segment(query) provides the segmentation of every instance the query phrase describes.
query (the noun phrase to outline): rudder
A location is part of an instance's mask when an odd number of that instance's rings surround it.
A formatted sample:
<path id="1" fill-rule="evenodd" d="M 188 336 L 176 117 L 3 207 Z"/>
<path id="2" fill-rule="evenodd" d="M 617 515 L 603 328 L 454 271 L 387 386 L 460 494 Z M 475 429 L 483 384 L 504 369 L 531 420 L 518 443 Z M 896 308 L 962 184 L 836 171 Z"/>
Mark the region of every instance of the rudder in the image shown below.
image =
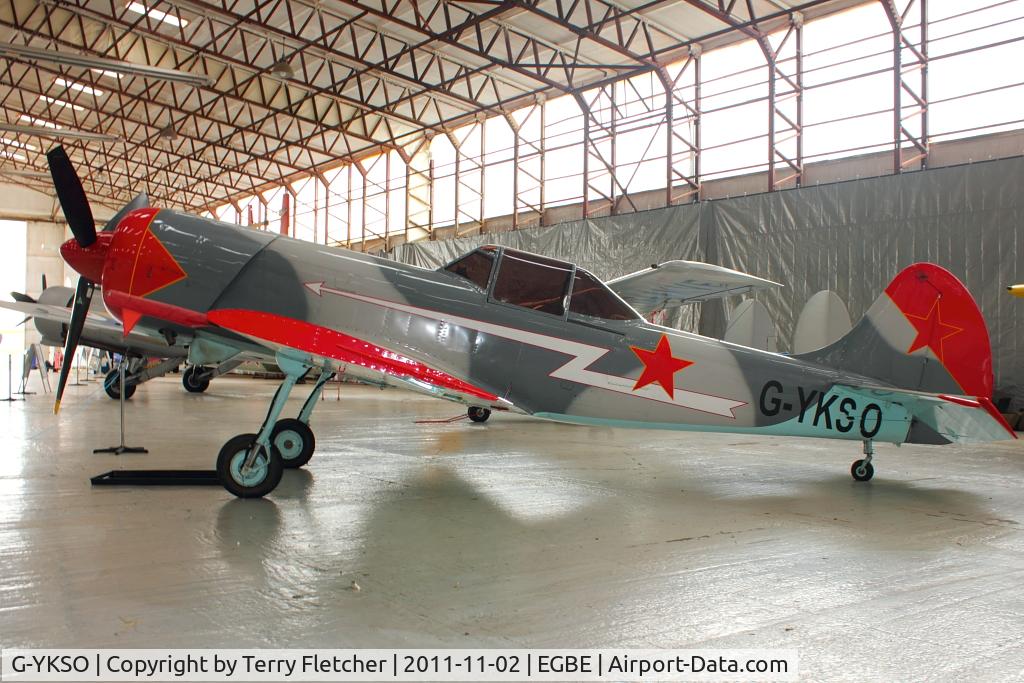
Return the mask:
<path id="1" fill-rule="evenodd" d="M 796 356 L 801 359 L 870 377 L 901 389 L 991 398 L 993 386 L 991 349 L 987 328 L 978 306 L 961 281 L 948 270 L 931 263 L 916 263 L 901 271 L 849 333 L 835 343 L 813 352 Z"/>

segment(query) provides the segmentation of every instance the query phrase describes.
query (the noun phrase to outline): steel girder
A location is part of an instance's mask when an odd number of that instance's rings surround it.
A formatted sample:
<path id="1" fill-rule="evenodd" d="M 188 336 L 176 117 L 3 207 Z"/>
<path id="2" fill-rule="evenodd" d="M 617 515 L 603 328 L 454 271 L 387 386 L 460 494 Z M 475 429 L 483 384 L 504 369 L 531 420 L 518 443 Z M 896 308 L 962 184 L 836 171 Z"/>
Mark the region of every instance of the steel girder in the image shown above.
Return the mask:
<path id="1" fill-rule="evenodd" d="M 133 185 L 145 185 L 156 198 L 174 195 L 180 205 L 199 210 L 289 182 L 321 169 L 394 148 L 406 162 L 409 225 L 431 231 L 434 219 L 423 207 L 432 185 L 429 156 L 421 146 L 425 135 L 446 134 L 484 114 L 505 114 L 547 92 L 571 93 L 583 106 L 591 141 L 605 134 L 585 103 L 614 91 L 604 87 L 638 73 L 656 72 L 666 91 L 667 203 L 697 197 L 699 170 L 699 77 L 695 77 L 695 98 L 687 102 L 677 86 L 699 72 L 699 47 L 644 15 L 668 0 L 655 0 L 630 8 L 608 0 L 337 0 L 332 3 L 303 0 L 164 0 L 158 7 L 189 19 L 188 26 L 172 26 L 129 11 L 121 0 L 0 1 L 0 24 L 19 32 L 25 42 L 210 74 L 216 84 L 206 89 L 128 77 L 113 83 L 83 70 L 32 67 L 50 77 L 61 73 L 113 93 L 100 104 L 68 91 L 66 98 L 94 110 L 81 116 L 37 105 L 30 111 L 71 120 L 83 129 L 120 134 L 126 145 L 85 153 L 85 143 L 74 146 L 100 192 L 120 200 L 129 197 Z M 752 0 L 685 0 L 723 23 L 722 29 L 700 38 L 737 32 L 763 39 L 766 30 L 790 21 L 791 9 L 756 17 Z M 801 168 L 799 107 L 795 115 L 772 104 L 772 118 L 787 141 L 795 131 L 796 152 L 786 151 L 772 135 L 771 161 Z M 627 194 L 628 183 L 615 178 L 615 161 L 591 143 L 587 162 L 598 174 L 610 169 L 612 202 Z M 515 223 L 521 210 L 533 212 L 537 201 L 516 190 Z M 800 96 L 791 74 L 772 68 L 772 79 Z M 283 59 L 293 67 L 296 78 L 272 76 L 272 66 Z M 689 54 L 684 70 L 668 75 L 665 65 Z M 552 30 L 530 31 L 519 18 L 541 23 Z M 18 87 L 17 74 L 10 69 L 1 84 Z M 0 98 L 12 112 L 30 103 Z M 53 93 L 41 80 L 34 84 L 38 94 Z M 177 133 L 172 140 L 160 135 L 169 125 Z M 532 189 L 535 182 L 517 171 L 516 176 Z M 831 1 L 811 0 L 803 8 Z"/>
<path id="2" fill-rule="evenodd" d="M 906 0 L 901 11 L 896 0 L 880 0 L 892 28 L 893 42 L 893 171 L 900 174 L 904 169 L 926 168 L 929 150 L 928 131 L 928 99 L 927 82 L 928 64 L 927 0 Z"/>

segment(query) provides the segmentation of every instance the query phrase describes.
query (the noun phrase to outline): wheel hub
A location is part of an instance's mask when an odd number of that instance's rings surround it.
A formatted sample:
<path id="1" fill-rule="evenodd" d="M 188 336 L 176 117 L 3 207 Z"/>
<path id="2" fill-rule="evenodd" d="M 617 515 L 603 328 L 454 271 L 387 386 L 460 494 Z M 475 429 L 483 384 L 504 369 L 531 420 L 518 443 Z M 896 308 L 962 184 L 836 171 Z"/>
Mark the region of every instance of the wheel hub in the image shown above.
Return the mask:
<path id="1" fill-rule="evenodd" d="M 298 457 L 301 453 L 303 448 L 303 440 L 295 431 L 287 430 L 279 433 L 275 439 L 275 444 L 283 459 L 288 460 Z"/>
<path id="2" fill-rule="evenodd" d="M 239 451 L 231 458 L 230 469 L 231 476 L 238 484 L 248 487 L 256 486 L 266 478 L 268 470 L 268 465 L 267 458 L 262 452 L 256 456 L 255 460 L 251 466 L 245 468 L 245 462 L 248 455 L 248 450 L 244 449 Z"/>

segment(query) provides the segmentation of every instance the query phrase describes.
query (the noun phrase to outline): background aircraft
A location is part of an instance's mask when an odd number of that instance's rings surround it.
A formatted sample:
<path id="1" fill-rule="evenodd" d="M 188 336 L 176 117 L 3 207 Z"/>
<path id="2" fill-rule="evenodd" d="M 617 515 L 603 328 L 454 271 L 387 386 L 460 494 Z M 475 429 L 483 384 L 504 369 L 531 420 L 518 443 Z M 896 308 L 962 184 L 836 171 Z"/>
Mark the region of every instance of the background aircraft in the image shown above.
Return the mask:
<path id="1" fill-rule="evenodd" d="M 161 335 L 136 332 L 125 335 L 122 324 L 111 316 L 89 311 L 84 323 L 80 340 L 81 345 L 106 351 L 112 354 L 123 354 L 129 359 L 126 371 L 126 399 L 130 399 L 140 384 L 177 369 L 187 358 L 187 348 L 170 342 Z M 32 320 L 40 336 L 42 345 L 62 348 L 65 344 L 75 290 L 67 287 L 57 286 L 47 287 L 44 275 L 41 293 L 37 299 L 25 293 L 11 292 L 13 302 L 0 301 L 0 306 L 23 313 L 27 316 L 23 323 Z M 182 375 L 182 384 L 187 391 L 194 393 L 204 392 L 212 379 L 237 367 L 241 361 L 233 361 L 214 367 L 188 365 Z M 118 399 L 120 395 L 120 378 L 117 368 L 112 368 L 104 377 L 104 390 L 111 399 Z M 154 365 L 148 362 L 154 358 L 163 359 Z"/>
<path id="2" fill-rule="evenodd" d="M 839 341 L 813 353 L 789 357 L 652 325 L 593 275 L 569 263 L 501 247 L 481 247 L 436 272 L 167 210 L 128 206 L 97 234 L 86 196 L 66 154 L 58 147 L 47 154 L 59 200 L 75 238 L 61 246 L 62 257 L 80 274 L 65 349 L 70 358 L 78 342 L 98 282 L 105 305 L 129 333 L 138 328 L 172 337 L 187 348 L 193 364 L 221 363 L 246 354 L 275 359 L 285 376 L 258 431 L 231 437 L 220 450 L 216 468 L 225 487 L 240 498 L 262 496 L 276 488 L 285 467 L 306 464 L 316 445 L 309 419 L 323 385 L 336 372 L 379 383 L 393 383 L 467 404 L 484 420 L 491 409 L 514 410 L 543 419 L 586 425 L 807 436 L 863 441 L 865 456 L 850 467 L 855 480 L 871 479 L 874 441 L 939 444 L 1016 438 L 992 404 L 991 354 L 984 320 L 969 293 L 951 273 L 933 264 L 914 264 L 898 274 L 859 323 Z M 313 370 L 320 376 L 297 418 L 279 419 L 296 381 Z M 65 363 L 57 386 L 57 411 L 69 368 Z"/>

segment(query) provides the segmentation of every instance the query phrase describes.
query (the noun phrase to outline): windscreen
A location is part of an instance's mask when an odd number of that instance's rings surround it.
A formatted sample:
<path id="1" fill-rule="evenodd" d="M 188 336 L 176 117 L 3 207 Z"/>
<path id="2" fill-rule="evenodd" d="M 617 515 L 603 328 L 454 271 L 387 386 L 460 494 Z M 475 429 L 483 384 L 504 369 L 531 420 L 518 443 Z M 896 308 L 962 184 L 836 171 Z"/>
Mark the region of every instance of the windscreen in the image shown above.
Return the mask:
<path id="1" fill-rule="evenodd" d="M 570 305 L 570 312 L 582 315 L 610 320 L 633 320 L 637 318 L 637 314 L 605 285 L 593 275 L 581 269 L 577 269 L 574 281 Z"/>
<path id="2" fill-rule="evenodd" d="M 568 288 L 572 270 L 571 265 L 537 256 L 506 251 L 503 255 L 493 294 L 495 300 L 559 316 L 564 315 L 564 298 Z"/>
<path id="3" fill-rule="evenodd" d="M 483 290 L 486 290 L 494 262 L 494 255 L 485 251 L 476 250 L 446 266 L 445 270 L 468 280 Z"/>

